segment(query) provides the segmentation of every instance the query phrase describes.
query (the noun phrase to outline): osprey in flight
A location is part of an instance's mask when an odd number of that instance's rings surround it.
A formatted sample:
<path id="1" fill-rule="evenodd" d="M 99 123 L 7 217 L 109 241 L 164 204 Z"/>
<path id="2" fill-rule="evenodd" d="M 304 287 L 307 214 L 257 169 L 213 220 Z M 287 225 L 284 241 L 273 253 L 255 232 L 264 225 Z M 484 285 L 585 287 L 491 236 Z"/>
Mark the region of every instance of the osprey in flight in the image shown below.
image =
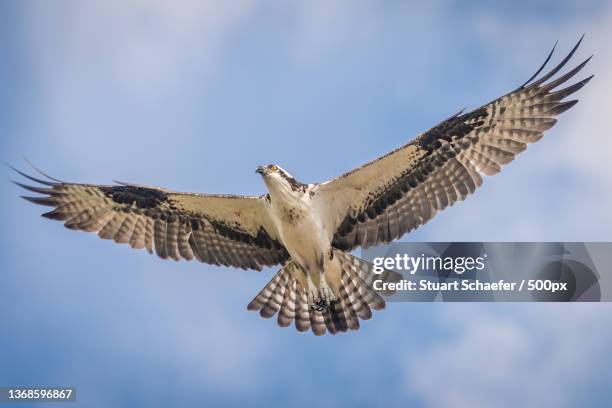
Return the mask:
<path id="1" fill-rule="evenodd" d="M 568 63 L 582 39 L 562 62 L 540 78 L 536 79 L 553 54 L 553 49 L 540 69 L 524 84 L 513 91 L 469 113 L 457 113 L 398 149 L 334 179 L 322 183 L 306 184 L 298 181 L 278 165 L 260 166 L 256 171 L 262 178 L 269 192 L 260 196 L 215 195 L 177 192 L 161 188 L 123 183 L 104 185 L 70 183 L 51 178 L 43 180 L 18 172 L 40 186 L 16 184 L 41 196 L 23 198 L 35 203 L 53 207 L 44 217 L 63 221 L 67 228 L 97 233 L 102 238 L 155 252 L 161 258 L 196 260 L 211 264 L 259 270 L 266 266 L 283 266 L 247 307 L 267 319 L 278 314 L 278 324 L 284 327 L 294 323 L 298 331 L 312 330 L 316 335 L 358 330 L 360 319 L 366 320 L 385 305 L 384 298 L 371 287 L 372 279 L 395 281 L 401 277 L 391 270 L 375 276 L 370 264 L 351 255 L 350 251 L 390 242 L 426 223 L 438 212 L 473 193 L 486 176 L 493 176 L 556 123 L 556 116 L 572 107 L 578 100 L 563 100 L 584 86 L 593 76 L 559 89 L 586 65 L 588 59 L 557 79 L 550 79 Z"/>

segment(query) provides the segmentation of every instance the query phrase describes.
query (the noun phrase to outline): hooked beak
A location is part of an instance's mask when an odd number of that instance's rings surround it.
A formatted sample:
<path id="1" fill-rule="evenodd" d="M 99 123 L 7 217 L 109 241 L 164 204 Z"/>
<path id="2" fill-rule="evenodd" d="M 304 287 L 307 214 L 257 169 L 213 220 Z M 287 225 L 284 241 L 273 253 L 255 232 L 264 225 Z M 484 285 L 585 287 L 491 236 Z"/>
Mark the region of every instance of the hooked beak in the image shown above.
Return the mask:
<path id="1" fill-rule="evenodd" d="M 258 166 L 255 171 L 257 173 L 261 175 L 264 175 L 265 171 L 265 168 L 262 166 Z"/>

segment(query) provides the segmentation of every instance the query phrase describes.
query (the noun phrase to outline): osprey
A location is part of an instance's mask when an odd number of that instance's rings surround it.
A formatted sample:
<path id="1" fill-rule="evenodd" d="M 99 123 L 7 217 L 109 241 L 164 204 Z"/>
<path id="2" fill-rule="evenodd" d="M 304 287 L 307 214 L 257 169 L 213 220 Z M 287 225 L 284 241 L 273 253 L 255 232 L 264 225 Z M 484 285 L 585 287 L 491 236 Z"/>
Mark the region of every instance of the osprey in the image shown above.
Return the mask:
<path id="1" fill-rule="evenodd" d="M 383 309 L 386 301 L 372 287 L 373 278 L 397 282 L 402 276 L 390 270 L 374 276 L 371 265 L 351 255 L 350 251 L 390 242 L 426 223 L 438 212 L 473 193 L 486 176 L 494 175 L 556 123 L 556 116 L 572 107 L 578 100 L 563 100 L 584 86 L 592 76 L 564 88 L 557 89 L 581 70 L 590 58 L 557 79 L 549 80 L 567 64 L 581 42 L 582 38 L 563 61 L 539 79 L 535 79 L 551 58 L 554 47 L 539 70 L 524 84 L 513 91 L 471 112 L 455 114 L 396 150 L 334 179 L 322 183 L 306 184 L 298 181 L 278 165 L 273 164 L 256 168 L 269 192 L 260 196 L 217 195 L 177 192 L 166 189 L 118 182 L 114 185 L 97 185 L 64 182 L 44 175 L 44 180 L 16 171 L 39 185 L 16 184 L 43 196 L 23 197 L 32 202 L 53 207 L 44 217 L 62 221 L 70 229 L 95 232 L 102 238 L 155 252 L 161 258 L 196 260 L 210 264 L 257 270 L 279 264 L 283 265 L 273 278 L 249 304 L 248 308 L 267 318 L 278 315 L 278 325 L 285 327 L 293 322 L 298 331 L 312 330 L 316 335 L 359 329 L 359 321 L 371 318 L 373 310 Z"/>

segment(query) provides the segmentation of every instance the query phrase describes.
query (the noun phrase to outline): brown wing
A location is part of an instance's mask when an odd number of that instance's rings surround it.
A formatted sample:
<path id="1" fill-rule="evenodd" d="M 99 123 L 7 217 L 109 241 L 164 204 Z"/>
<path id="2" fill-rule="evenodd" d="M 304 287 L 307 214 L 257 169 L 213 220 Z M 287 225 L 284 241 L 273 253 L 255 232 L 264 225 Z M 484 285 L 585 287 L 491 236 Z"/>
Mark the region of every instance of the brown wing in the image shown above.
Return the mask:
<path id="1" fill-rule="evenodd" d="M 97 233 L 102 239 L 112 239 L 118 243 L 127 243 L 133 248 L 146 248 L 149 253 L 155 253 L 162 258 L 197 260 L 210 264 L 260 270 L 264 267 L 284 262 L 289 254 L 278 240 L 266 209 L 265 197 L 221 195 L 210 195 L 173 192 L 165 189 L 127 184 L 113 185 L 93 185 L 41 180 L 13 169 L 18 173 L 43 186 L 33 186 L 15 183 L 28 190 L 42 194 L 37 197 L 22 197 L 34 203 L 54 207 L 52 211 L 42 214 L 47 218 L 63 221 L 67 228 Z"/>
<path id="2" fill-rule="evenodd" d="M 580 43 L 581 39 L 564 60 L 555 68 L 538 80 L 530 82 L 539 74 L 551 57 L 552 51 L 538 72 L 519 88 L 467 114 L 456 114 L 416 138 L 406 145 L 378 159 L 315 188 L 315 194 L 320 209 L 326 216 L 326 221 L 333 229 L 333 246 L 345 250 L 387 243 L 424 224 L 439 211 L 463 199 L 481 185 L 483 174 L 489 176 L 496 174 L 529 144 L 538 141 L 545 131 L 556 123 L 555 117 L 573 106 L 578 100 L 562 101 L 567 97 L 583 87 L 592 77 L 560 90 L 554 90 L 570 79 L 586 65 L 588 59 L 558 79 L 545 83 L 569 61 Z"/>

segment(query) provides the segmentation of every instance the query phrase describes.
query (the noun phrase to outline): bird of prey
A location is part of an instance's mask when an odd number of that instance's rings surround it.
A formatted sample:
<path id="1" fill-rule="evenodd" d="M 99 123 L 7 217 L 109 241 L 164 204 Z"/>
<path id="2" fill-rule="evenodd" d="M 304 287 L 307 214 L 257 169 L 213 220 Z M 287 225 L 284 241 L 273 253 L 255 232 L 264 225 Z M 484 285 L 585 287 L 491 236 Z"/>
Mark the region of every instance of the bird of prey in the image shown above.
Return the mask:
<path id="1" fill-rule="evenodd" d="M 156 253 L 161 258 L 196 260 L 210 264 L 257 270 L 281 263 L 281 269 L 247 306 L 265 318 L 277 315 L 278 325 L 285 327 L 294 324 L 298 331 L 311 331 L 317 335 L 357 330 L 361 320 L 371 319 L 372 311 L 385 308 L 384 297 L 372 288 L 372 265 L 350 254 L 352 250 L 391 242 L 426 223 L 438 212 L 464 199 L 483 183 L 483 176 L 493 176 L 556 123 L 556 117 L 576 104 L 577 100 L 563 100 L 585 85 L 593 76 L 559 89 L 586 65 L 590 58 L 556 79 L 551 79 L 571 60 L 582 38 L 565 58 L 547 73 L 537 78 L 552 56 L 554 47 L 539 70 L 520 87 L 468 113 L 457 113 L 392 152 L 326 182 L 307 184 L 298 181 L 277 164 L 257 167 L 268 191 L 262 196 L 218 195 L 176 192 L 167 189 L 118 182 L 112 186 L 64 182 L 43 174 L 44 180 L 16 171 L 39 185 L 16 184 L 39 195 L 24 199 L 54 208 L 42 216 L 62 221 L 67 228 L 97 233 L 101 237 Z M 375 278 L 392 281 L 401 278 L 396 272 L 386 271 Z"/>

